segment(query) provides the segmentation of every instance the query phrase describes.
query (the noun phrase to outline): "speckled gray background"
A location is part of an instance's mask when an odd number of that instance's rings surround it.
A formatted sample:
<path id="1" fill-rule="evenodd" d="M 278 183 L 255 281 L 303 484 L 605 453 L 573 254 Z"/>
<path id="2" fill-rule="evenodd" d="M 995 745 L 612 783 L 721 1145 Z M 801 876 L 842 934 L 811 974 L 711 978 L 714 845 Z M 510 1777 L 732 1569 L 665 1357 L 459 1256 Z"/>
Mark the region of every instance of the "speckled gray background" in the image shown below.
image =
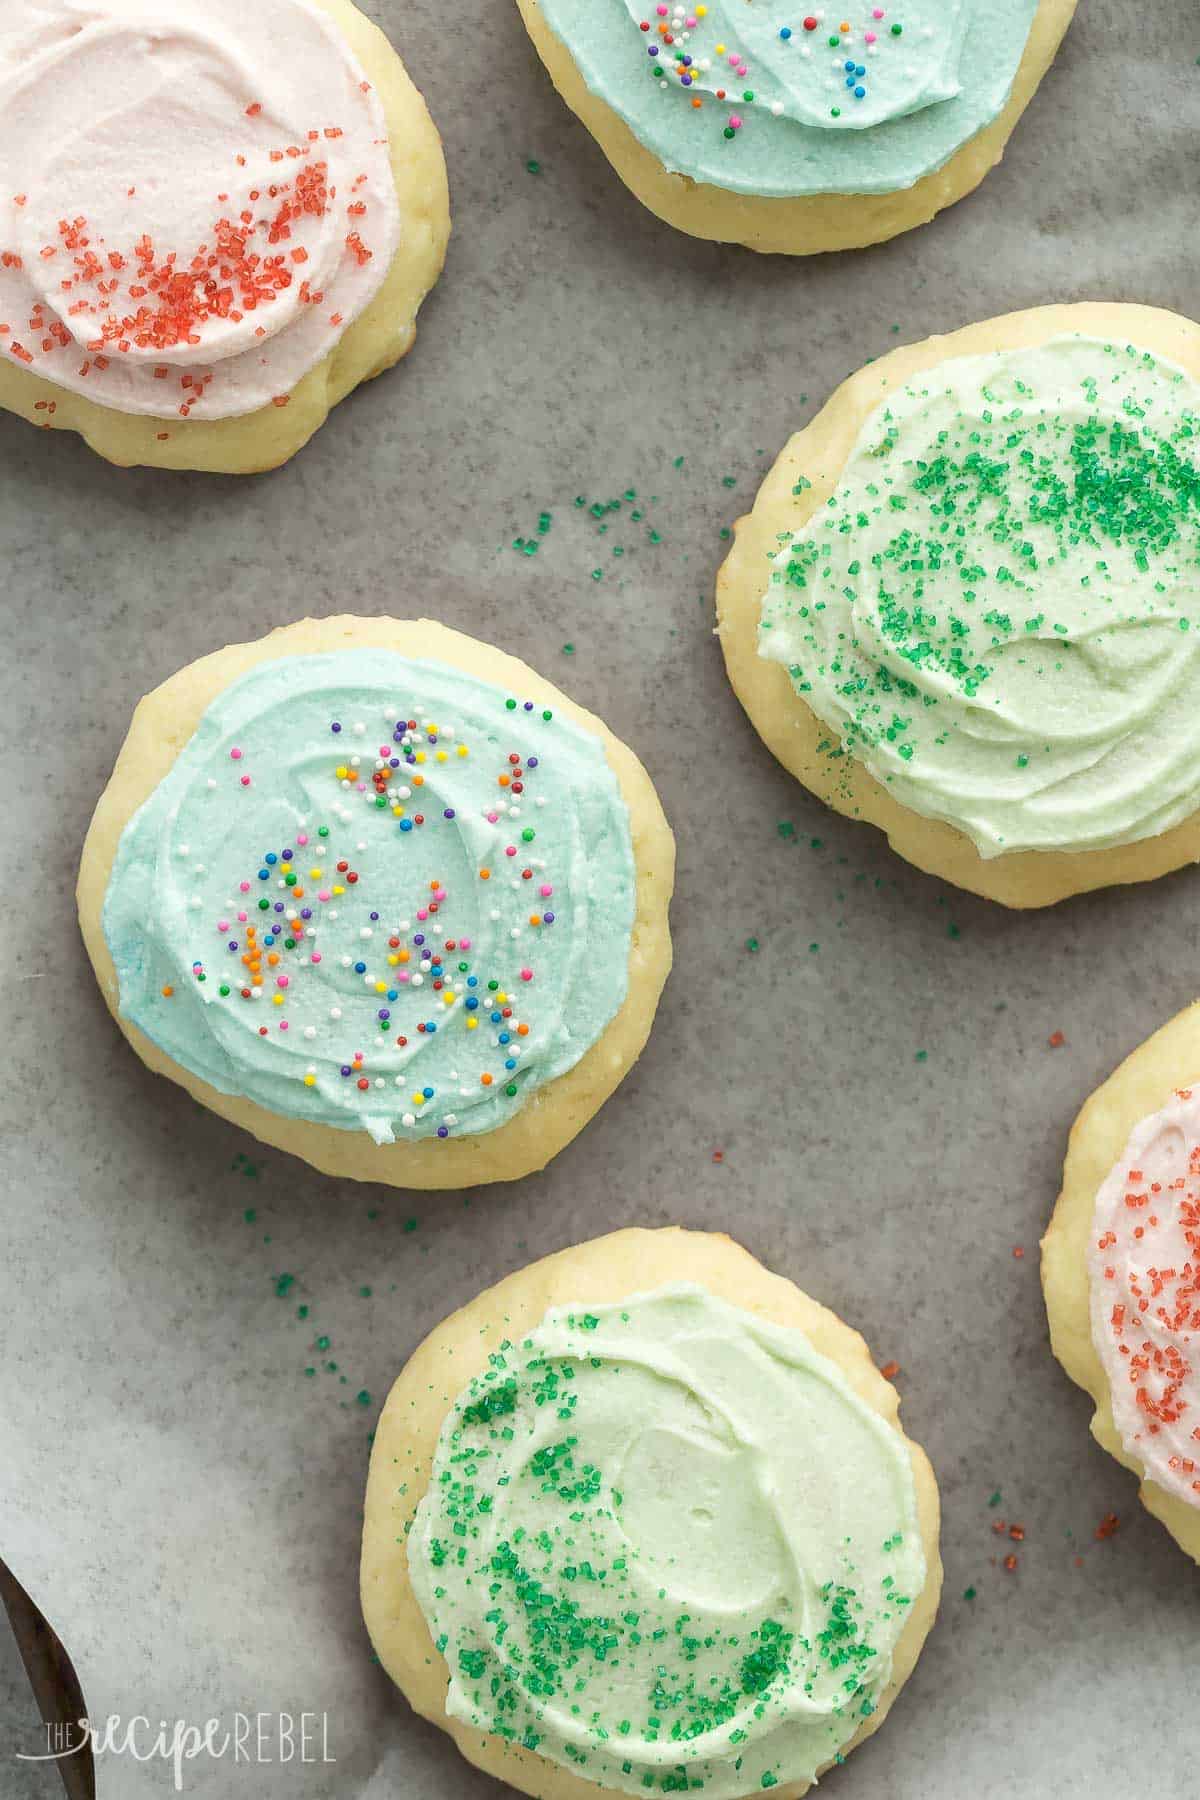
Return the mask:
<path id="1" fill-rule="evenodd" d="M 289 468 L 245 482 L 112 471 L 75 441 L 0 419 L 0 526 L 8 648 L 3 743 L 9 854 L 1 954 L 7 1064 L 0 1105 L 8 1189 L 1 1228 L 0 1546 L 73 1650 L 93 1712 L 183 1717 L 282 1707 L 329 1712 L 334 1769 L 189 1768 L 188 1793 L 485 1800 L 496 1789 L 407 1711 L 370 1659 L 355 1601 L 360 1498 L 372 1416 L 399 1365 L 427 1329 L 492 1278 L 574 1240 L 637 1221 L 724 1228 L 863 1329 L 880 1357 L 899 1360 L 907 1426 L 930 1449 L 945 1497 L 946 1604 L 920 1667 L 884 1732 L 829 1782 L 845 1800 L 1012 1800 L 1182 1792 L 1196 1765 L 1197 1576 L 1087 1434 L 1088 1406 L 1049 1358 L 1035 1257 L 1075 1109 L 1121 1057 L 1197 993 L 1196 872 L 1020 918 L 937 885 L 896 860 L 875 833 L 827 814 L 773 765 L 728 690 L 710 624 L 722 533 L 788 435 L 855 365 L 895 344 L 1038 301 L 1105 296 L 1195 311 L 1200 16 L 1194 0 L 1087 0 L 999 172 L 932 226 L 880 249 L 813 262 L 767 261 L 675 236 L 635 204 L 555 97 L 507 0 L 370 0 L 427 96 L 446 141 L 456 222 L 448 265 L 407 364 L 349 401 Z M 513 1188 L 429 1198 L 339 1184 L 254 1144 L 145 1071 L 119 1039 L 96 994 L 73 920 L 73 873 L 86 824 L 138 696 L 191 657 L 307 612 L 431 613 L 514 651 L 600 713 L 647 761 L 679 838 L 674 969 L 648 1051 L 617 1097 L 547 1173 Z M 0 1797 L 54 1794 L 57 1778 L 12 1759 L 39 1746 L 26 1690 L 0 1651 Z M 101 1800 L 169 1793 L 169 1770 L 124 1762 L 101 1769 Z M 572 501 L 613 497 L 638 492 L 601 534 Z M 512 550 L 546 508 L 553 520 L 535 558 Z M 1025 1527 L 1020 1546 L 992 1533 L 999 1517 Z M 1113 1510 L 1121 1527 L 1103 1543 L 1093 1530 Z"/>

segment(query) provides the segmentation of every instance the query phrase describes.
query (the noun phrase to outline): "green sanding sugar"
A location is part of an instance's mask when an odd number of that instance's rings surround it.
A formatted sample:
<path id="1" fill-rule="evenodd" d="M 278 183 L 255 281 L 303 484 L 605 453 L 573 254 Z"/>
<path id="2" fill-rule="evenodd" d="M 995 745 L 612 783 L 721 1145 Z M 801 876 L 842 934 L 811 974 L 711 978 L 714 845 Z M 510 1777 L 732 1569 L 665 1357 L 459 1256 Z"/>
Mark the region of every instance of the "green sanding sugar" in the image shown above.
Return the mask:
<path id="1" fill-rule="evenodd" d="M 573 516 L 587 518 L 596 536 L 605 536 L 627 524 L 639 527 L 636 538 L 657 547 L 664 542 L 663 535 L 649 520 L 648 515 L 658 503 L 657 494 L 639 503 L 638 489 L 627 484 L 618 494 L 609 493 L 600 498 L 590 499 L 586 493 L 575 494 L 572 504 Z M 512 549 L 527 558 L 535 557 L 549 534 L 553 521 L 553 512 L 548 505 L 539 512 L 536 531 L 511 538 Z M 637 554 L 638 542 L 622 541 L 611 546 L 610 553 L 618 561 Z M 600 566 L 589 570 L 590 580 L 598 583 L 604 579 L 604 571 Z"/>

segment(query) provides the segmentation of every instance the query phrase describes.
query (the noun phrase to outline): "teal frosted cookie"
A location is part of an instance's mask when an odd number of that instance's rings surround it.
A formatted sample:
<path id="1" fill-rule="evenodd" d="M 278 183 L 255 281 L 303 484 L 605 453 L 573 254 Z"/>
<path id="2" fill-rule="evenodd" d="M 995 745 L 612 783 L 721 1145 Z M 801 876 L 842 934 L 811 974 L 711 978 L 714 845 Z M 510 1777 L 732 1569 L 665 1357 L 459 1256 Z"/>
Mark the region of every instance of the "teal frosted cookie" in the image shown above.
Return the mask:
<path id="1" fill-rule="evenodd" d="M 503 1133 L 520 1117 L 553 1120 L 555 1088 L 593 1054 L 630 1003 L 648 1024 L 668 960 L 660 951 L 631 995 L 639 912 L 638 820 L 604 732 L 526 670 L 505 686 L 507 660 L 429 624 L 399 628 L 404 647 L 380 645 L 375 624 L 328 649 L 329 623 L 295 629 L 198 705 L 196 669 L 185 671 L 147 703 L 163 722 L 195 711 L 190 736 L 149 783 L 144 756 L 127 747 L 99 816 L 107 838 L 102 859 L 94 828 L 80 884 L 90 948 L 103 950 L 101 977 L 124 1029 L 204 1099 L 261 1132 L 264 1119 L 288 1147 L 413 1185 L 456 1143 L 475 1147 L 473 1180 L 511 1174 Z M 129 812 L 131 757 L 143 795 Z M 127 812 L 109 857 L 114 810 Z M 670 870 L 653 909 L 661 927 Z M 660 851 L 665 830 L 655 809 L 652 835 Z"/>
<path id="2" fill-rule="evenodd" d="M 1051 58 L 1073 12 L 1073 0 L 915 0 L 838 10 L 724 0 L 695 5 L 658 0 L 518 0 L 528 28 L 558 87 L 636 194 L 660 216 L 698 235 L 739 240 L 757 248 L 798 253 L 870 243 L 919 223 L 975 185 L 996 157 Z"/>
<path id="3" fill-rule="evenodd" d="M 853 379 L 790 446 L 765 485 L 722 578 L 722 635 L 733 681 L 761 732 L 792 769 L 841 810 L 875 820 L 913 861 L 1015 904 L 1034 904 L 1110 880 L 1136 879 L 1196 857 L 1200 782 L 1195 723 L 1200 695 L 1200 372 L 1197 327 L 1149 309 L 1081 306 L 1017 315 L 887 357 Z"/>
<path id="4" fill-rule="evenodd" d="M 621 1233 L 531 1266 L 439 1328 L 398 1380 L 377 1429 L 365 1515 L 362 1597 L 378 1655 L 417 1708 L 451 1731 L 472 1760 L 542 1800 L 582 1800 L 585 1793 L 697 1793 L 732 1800 L 773 1789 L 792 1800 L 877 1724 L 914 1663 L 937 1601 L 936 1490 L 926 1461 L 897 1428 L 895 1398 L 856 1333 L 724 1239 L 679 1231 Z"/>

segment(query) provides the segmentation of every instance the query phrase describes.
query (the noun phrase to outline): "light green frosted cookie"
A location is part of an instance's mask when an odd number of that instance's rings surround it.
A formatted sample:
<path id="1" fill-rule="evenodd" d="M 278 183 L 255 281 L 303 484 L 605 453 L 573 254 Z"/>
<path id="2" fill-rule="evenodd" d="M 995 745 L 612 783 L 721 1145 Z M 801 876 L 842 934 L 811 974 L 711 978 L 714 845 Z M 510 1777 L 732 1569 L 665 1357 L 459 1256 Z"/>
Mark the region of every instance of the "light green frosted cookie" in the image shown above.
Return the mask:
<path id="1" fill-rule="evenodd" d="M 728 1800 L 770 1789 L 794 1797 L 878 1723 L 912 1666 L 937 1604 L 936 1491 L 924 1457 L 898 1431 L 895 1396 L 852 1331 L 725 1239 L 692 1233 L 632 1231 L 599 1240 L 527 1268 L 438 1329 L 397 1381 L 377 1430 L 364 1530 L 363 1590 L 367 1621 L 382 1661 L 418 1708 L 449 1729 L 468 1757 L 541 1800 L 573 1800 L 591 1792 L 697 1792 Z"/>
<path id="2" fill-rule="evenodd" d="M 1082 305 L 1018 314 L 893 353 L 851 379 L 785 451 L 764 484 L 720 577 L 720 632 L 732 681 L 761 735 L 792 771 L 839 810 L 883 826 L 895 846 L 919 866 L 1013 905 L 1041 905 L 1082 889 L 1154 875 L 1200 855 L 1200 763 L 1195 736 L 1200 697 L 1200 330 L 1188 321 L 1146 308 Z"/>

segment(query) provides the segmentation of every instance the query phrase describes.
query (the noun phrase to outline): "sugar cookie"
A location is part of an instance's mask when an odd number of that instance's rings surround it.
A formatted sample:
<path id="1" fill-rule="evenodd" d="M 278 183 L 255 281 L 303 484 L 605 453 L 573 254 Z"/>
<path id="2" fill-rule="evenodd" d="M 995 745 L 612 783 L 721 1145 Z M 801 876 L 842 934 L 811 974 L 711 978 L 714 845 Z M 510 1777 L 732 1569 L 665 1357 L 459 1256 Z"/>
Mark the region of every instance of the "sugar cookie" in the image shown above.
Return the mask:
<path id="1" fill-rule="evenodd" d="M 1200 491 L 1194 455 L 1200 416 L 1200 326 L 1165 311 L 1118 304 L 1076 304 L 1017 313 L 897 351 L 855 374 L 783 451 L 743 521 L 718 583 L 719 632 L 732 684 L 765 743 L 796 776 L 837 810 L 882 827 L 896 851 L 923 869 L 1013 907 L 1035 907 L 1102 885 L 1147 879 L 1198 859 L 1200 851 Z"/>
<path id="2" fill-rule="evenodd" d="M 543 1166 L 600 1107 L 641 1052 L 671 960 L 667 919 L 674 845 L 651 783 L 634 755 L 593 718 L 515 659 L 430 621 L 338 618 L 301 623 L 194 662 L 142 701 L 88 835 L 78 883 L 82 930 L 108 1005 L 141 1058 L 215 1111 L 331 1174 L 441 1189 L 515 1178 Z"/>
<path id="3" fill-rule="evenodd" d="M 1140 1478 L 1140 1499 L 1193 1558 L 1200 1562 L 1200 1084 L 1200 1007 L 1199 1003 L 1185 1010 L 1136 1050 L 1089 1099 L 1073 1126 L 1059 1201 L 1042 1245 L 1042 1276 L 1054 1353 L 1073 1380 L 1088 1391 L 1096 1405 L 1090 1429 L 1099 1443 Z"/>
<path id="4" fill-rule="evenodd" d="M 112 463 L 246 473 L 277 466 L 301 447 L 351 388 L 394 364 L 413 344 L 417 309 L 441 269 L 450 222 L 441 140 L 389 41 L 346 0 L 178 0 L 167 8 L 140 0 L 6 0 L 0 69 L 0 404 L 44 428 L 75 430 Z"/>
<path id="5" fill-rule="evenodd" d="M 874 244 L 921 224 L 975 188 L 995 163 L 1050 64 L 1073 15 L 1075 0 L 909 0 L 836 12 L 722 0 L 692 5 L 663 0 L 517 0 L 527 29 L 556 87 L 635 196 L 662 220 L 695 236 L 739 243 L 763 252 L 803 254 Z"/>
<path id="6" fill-rule="evenodd" d="M 630 1229 L 547 1258 L 510 1277 L 434 1330 L 394 1384 L 375 1436 L 365 1513 L 361 1586 L 366 1619 L 379 1658 L 417 1710 L 448 1731 L 469 1760 L 539 1800 L 585 1800 L 599 1792 L 693 1791 L 728 1800 L 770 1789 L 791 1800 L 879 1725 L 913 1667 L 935 1613 L 940 1585 L 937 1487 L 925 1456 L 899 1429 L 897 1397 L 856 1332 L 722 1235 Z"/>

